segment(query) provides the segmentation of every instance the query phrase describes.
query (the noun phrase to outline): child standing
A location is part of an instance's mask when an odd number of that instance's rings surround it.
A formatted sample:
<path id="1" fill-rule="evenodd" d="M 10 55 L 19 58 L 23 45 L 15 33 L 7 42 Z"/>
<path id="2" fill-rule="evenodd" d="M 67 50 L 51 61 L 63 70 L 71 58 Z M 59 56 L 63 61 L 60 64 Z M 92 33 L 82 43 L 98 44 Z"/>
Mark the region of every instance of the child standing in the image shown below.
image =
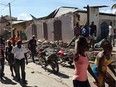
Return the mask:
<path id="1" fill-rule="evenodd" d="M 11 75 L 12 76 L 14 76 L 13 71 L 14 67 L 13 62 L 14 64 L 14 57 L 12 53 L 11 53 L 13 46 L 10 44 L 12 44 L 9 40 L 7 44 L 9 45 L 6 47 L 6 59 L 8 62 L 10 67 Z"/>
<path id="2" fill-rule="evenodd" d="M 74 45 L 76 46 L 75 49 L 76 47 L 75 51 L 76 51 L 74 59 L 75 73 L 73 77 L 73 86 L 76 87 L 90 87 L 90 86 L 87 75 L 87 69 L 89 71 L 92 76 L 93 76 L 96 81 L 97 82 L 98 82 L 96 77 L 94 75 L 94 73 L 93 73 L 91 68 L 90 67 L 87 56 L 86 56 L 85 52 L 89 49 L 88 44 L 85 38 L 86 37 L 79 37 L 79 39 L 78 39 L 76 44 Z"/>
<path id="3" fill-rule="evenodd" d="M 107 68 L 108 66 L 116 77 L 116 74 L 111 64 L 112 60 L 111 62 L 111 58 L 112 47 L 111 43 L 107 40 L 105 40 L 101 43 L 101 47 L 103 48 L 103 51 L 99 53 L 98 53 L 97 57 L 95 61 L 95 63 L 93 67 L 93 71 L 96 76 L 97 77 L 100 84 L 99 87 L 105 87 L 105 82 L 108 83 L 109 87 L 116 87 L 114 78 L 107 72 Z"/>

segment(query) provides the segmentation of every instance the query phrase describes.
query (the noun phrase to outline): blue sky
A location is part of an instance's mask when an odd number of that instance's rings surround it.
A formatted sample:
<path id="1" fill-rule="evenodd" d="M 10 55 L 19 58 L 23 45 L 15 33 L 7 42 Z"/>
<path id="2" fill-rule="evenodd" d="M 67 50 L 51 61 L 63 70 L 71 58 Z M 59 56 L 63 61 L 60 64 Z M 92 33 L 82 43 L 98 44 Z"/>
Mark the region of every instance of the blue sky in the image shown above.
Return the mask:
<path id="1" fill-rule="evenodd" d="M 109 13 L 114 11 L 115 10 L 111 10 L 111 6 L 115 3 L 116 3 L 116 0 L 0 0 L 0 15 L 9 15 L 9 10 L 8 5 L 9 1 L 11 3 L 12 15 L 13 16 L 18 18 L 19 19 L 24 19 L 26 20 L 31 19 L 30 15 L 28 14 L 31 14 L 36 17 L 38 18 L 41 17 L 46 16 L 54 10 L 62 6 L 75 7 L 80 8 L 78 9 L 83 9 L 83 7 L 88 5 L 93 6 L 106 5 L 110 7 L 103 8 L 99 10 L 106 12 L 110 12 Z M 3 6 L 6 5 L 8 6 Z M 2 5 L 3 4 L 5 5 Z"/>

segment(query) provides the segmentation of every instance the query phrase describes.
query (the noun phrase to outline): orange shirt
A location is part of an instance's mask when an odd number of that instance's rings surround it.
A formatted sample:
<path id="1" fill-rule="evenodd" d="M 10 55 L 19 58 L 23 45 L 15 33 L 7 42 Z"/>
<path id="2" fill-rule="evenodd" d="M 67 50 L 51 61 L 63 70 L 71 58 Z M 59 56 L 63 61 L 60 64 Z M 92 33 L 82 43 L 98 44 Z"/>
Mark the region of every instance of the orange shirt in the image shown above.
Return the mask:
<path id="1" fill-rule="evenodd" d="M 18 42 L 16 41 L 21 40 L 21 38 L 19 37 L 15 37 L 15 41 Z"/>
<path id="2" fill-rule="evenodd" d="M 78 60 L 74 62 L 75 68 L 75 75 L 73 76 L 73 80 L 84 81 L 86 81 L 88 79 L 87 75 L 87 71 L 89 63 L 87 57 L 85 57 L 81 55 L 79 55 L 79 59 Z"/>

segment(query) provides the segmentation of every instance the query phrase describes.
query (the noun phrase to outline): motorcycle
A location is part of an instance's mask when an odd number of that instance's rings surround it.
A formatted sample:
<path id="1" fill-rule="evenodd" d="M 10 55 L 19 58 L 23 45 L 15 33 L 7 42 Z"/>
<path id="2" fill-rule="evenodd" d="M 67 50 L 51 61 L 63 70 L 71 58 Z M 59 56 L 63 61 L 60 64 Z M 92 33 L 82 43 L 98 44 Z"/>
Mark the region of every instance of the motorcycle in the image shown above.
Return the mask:
<path id="1" fill-rule="evenodd" d="M 57 61 L 58 57 L 56 53 L 52 52 L 49 52 L 45 50 L 47 48 L 42 48 L 44 49 L 40 49 L 37 54 L 39 61 L 39 62 L 42 67 L 42 68 L 47 69 L 47 66 L 50 65 L 54 74 L 57 74 L 59 71 L 59 66 Z"/>
<path id="2" fill-rule="evenodd" d="M 73 53 L 69 51 L 61 50 L 59 52 L 58 50 L 59 59 L 61 64 L 64 66 L 64 63 L 68 62 L 69 65 L 72 66 L 73 60 Z"/>

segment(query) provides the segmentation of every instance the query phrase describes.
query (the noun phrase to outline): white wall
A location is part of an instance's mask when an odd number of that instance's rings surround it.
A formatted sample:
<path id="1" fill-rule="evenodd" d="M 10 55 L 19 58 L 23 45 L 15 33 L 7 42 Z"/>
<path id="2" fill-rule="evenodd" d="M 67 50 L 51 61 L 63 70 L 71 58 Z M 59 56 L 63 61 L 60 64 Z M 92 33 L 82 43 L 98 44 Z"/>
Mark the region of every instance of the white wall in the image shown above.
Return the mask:
<path id="1" fill-rule="evenodd" d="M 87 21 L 87 14 L 85 13 L 79 13 L 80 17 L 80 22 L 79 20 L 80 25 L 85 25 L 85 24 Z"/>
<path id="2" fill-rule="evenodd" d="M 91 22 L 94 21 L 95 26 L 96 24 L 97 32 L 97 37 L 100 33 L 99 24 L 99 8 L 90 8 L 89 12 L 90 10 L 89 15 L 89 22 L 90 24 L 88 25 L 91 25 Z"/>
<path id="3" fill-rule="evenodd" d="M 54 32 L 53 34 L 54 29 L 53 28 L 53 24 L 54 20 L 53 19 L 49 19 L 47 22 L 48 35 L 48 40 L 50 41 L 54 41 Z"/>
<path id="4" fill-rule="evenodd" d="M 72 13 L 67 13 L 69 14 L 66 14 L 62 16 L 58 17 L 45 20 L 43 20 L 37 21 L 36 25 L 37 23 L 37 39 L 43 40 L 43 23 L 46 22 L 48 27 L 48 39 L 49 41 L 53 41 L 54 39 L 54 35 L 53 30 L 54 32 L 53 24 L 55 20 L 61 20 L 62 22 L 62 38 L 64 42 L 70 42 L 74 35 L 73 30 L 74 25 L 73 22 L 73 18 L 74 20 L 73 15 Z M 99 19 L 95 19 L 98 17 L 93 18 L 95 17 L 92 17 L 91 21 L 98 20 L 94 22 L 96 23 L 94 24 L 98 24 L 95 22 L 100 22 L 99 25 L 102 21 L 100 20 L 110 20 L 115 21 L 114 25 L 116 26 L 116 17 L 112 16 L 104 15 L 99 15 Z M 88 14 L 84 13 L 79 12 L 78 14 L 80 15 L 80 22 L 79 20 L 80 25 L 84 25 L 87 21 L 87 15 Z M 32 35 L 31 27 L 32 29 L 31 25 L 27 28 L 28 32 L 27 30 L 26 33 L 29 40 L 30 38 Z M 97 30 L 100 35 L 100 29 L 98 26 Z M 94 14 L 93 16 L 95 16 Z M 96 13 L 97 15 L 97 12 Z"/>
<path id="5" fill-rule="evenodd" d="M 63 16 L 59 19 L 62 21 L 62 37 L 64 42 L 70 42 L 70 40 L 74 37 L 73 24 L 73 15 L 72 14 L 68 14 L 68 15 Z"/>
<path id="6" fill-rule="evenodd" d="M 26 28 L 25 32 L 28 40 L 32 37 L 32 31 L 31 27 L 32 29 L 32 24 L 31 24 Z"/>
<path id="7" fill-rule="evenodd" d="M 41 21 L 37 21 L 36 23 L 37 29 L 37 39 L 39 40 L 43 40 L 44 39 L 43 36 L 43 32 L 42 28 L 43 24 Z"/>
<path id="8" fill-rule="evenodd" d="M 43 21 L 47 23 L 48 33 L 48 40 L 50 41 L 54 41 L 54 35 L 53 30 L 54 32 L 54 28 L 53 24 L 55 20 L 61 20 L 62 24 L 62 40 L 65 42 L 70 42 L 70 40 L 74 37 L 73 30 L 73 17 L 71 13 L 58 17 L 50 19 Z M 43 29 L 43 28 L 42 27 L 42 29 Z"/>

